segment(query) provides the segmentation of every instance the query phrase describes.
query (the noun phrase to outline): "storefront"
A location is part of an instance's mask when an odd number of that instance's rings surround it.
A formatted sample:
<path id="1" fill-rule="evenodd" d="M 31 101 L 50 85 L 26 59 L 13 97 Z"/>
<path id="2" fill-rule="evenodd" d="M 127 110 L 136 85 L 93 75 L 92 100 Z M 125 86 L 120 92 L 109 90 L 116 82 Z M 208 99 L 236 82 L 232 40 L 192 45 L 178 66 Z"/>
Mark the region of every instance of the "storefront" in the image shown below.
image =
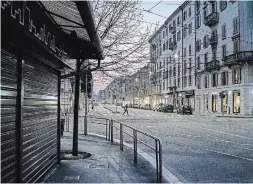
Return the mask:
<path id="1" fill-rule="evenodd" d="M 240 90 L 237 90 L 233 91 L 233 113 L 240 113 L 240 106 L 241 102 L 240 97 Z"/>
<path id="2" fill-rule="evenodd" d="M 212 94 L 212 112 L 217 112 L 218 110 L 218 95 L 214 94 Z"/>
<path id="3" fill-rule="evenodd" d="M 220 91 L 221 105 L 221 113 L 227 113 L 228 109 L 228 95 L 227 91 L 222 91 L 221 93 Z"/>
<path id="4" fill-rule="evenodd" d="M 149 96 L 145 96 L 143 102 L 143 104 L 150 104 L 150 97 Z"/>
<path id="5" fill-rule="evenodd" d="M 204 94 L 203 97 L 203 104 L 204 112 L 209 112 L 209 104 L 208 106 L 209 101 L 208 94 Z"/>
<path id="6" fill-rule="evenodd" d="M 81 49 L 87 49 L 87 54 L 85 59 L 90 59 L 95 55 L 99 58 L 98 53 L 102 54 L 101 50 L 96 48 L 95 40 L 91 41 L 87 41 L 95 38 L 94 31 L 87 30 L 93 20 L 90 7 L 87 2 L 78 3 L 69 1 L 68 5 L 77 9 L 74 13 L 63 2 L 45 1 L 5 1 L 1 3 L 1 102 L 1 183 L 33 183 L 42 181 L 43 177 L 60 163 L 60 148 L 61 144 L 60 134 L 61 128 L 60 124 L 61 112 L 60 100 L 61 96 L 61 78 L 64 71 L 73 69 L 66 63 L 66 59 L 75 59 L 78 61 L 85 58 L 79 54 L 84 53 Z M 58 15 L 62 25 L 69 26 L 74 24 L 66 20 L 72 16 L 64 17 L 77 12 L 80 5 L 84 12 L 77 13 L 86 16 L 85 21 L 79 16 L 79 25 L 82 21 L 82 31 L 87 31 L 93 38 L 87 37 L 88 40 L 79 39 L 82 33 L 73 31 L 66 33 L 57 22 L 50 14 Z M 75 98 L 76 108 L 78 114 L 79 96 Z M 79 73 L 75 78 L 79 78 L 78 88 L 80 81 Z M 76 94 L 80 90 L 75 90 Z"/>
<path id="7" fill-rule="evenodd" d="M 185 105 L 189 105 L 190 106 L 194 109 L 195 103 L 194 90 L 187 90 L 189 91 L 185 91 L 186 102 Z"/>

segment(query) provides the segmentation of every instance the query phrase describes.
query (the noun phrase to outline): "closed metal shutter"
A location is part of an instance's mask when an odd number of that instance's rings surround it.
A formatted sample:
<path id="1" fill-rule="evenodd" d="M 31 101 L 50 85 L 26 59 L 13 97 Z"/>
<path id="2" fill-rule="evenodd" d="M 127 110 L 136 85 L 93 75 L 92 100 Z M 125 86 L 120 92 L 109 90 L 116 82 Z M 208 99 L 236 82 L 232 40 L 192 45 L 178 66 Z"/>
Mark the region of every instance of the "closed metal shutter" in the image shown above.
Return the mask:
<path id="1" fill-rule="evenodd" d="M 16 182 L 16 130 L 15 132 L 16 126 L 15 122 L 16 120 L 16 108 L 17 86 L 17 75 L 16 71 L 17 63 L 17 58 L 11 54 L 1 49 L 1 177 L 1 182 L 4 183 Z"/>
<path id="2" fill-rule="evenodd" d="M 57 93 L 57 84 L 58 80 L 57 75 L 54 71 L 35 60 L 25 57 L 24 60 L 24 95 L 23 118 L 23 182 L 35 182 L 47 171 L 54 166 L 57 162 Z"/>

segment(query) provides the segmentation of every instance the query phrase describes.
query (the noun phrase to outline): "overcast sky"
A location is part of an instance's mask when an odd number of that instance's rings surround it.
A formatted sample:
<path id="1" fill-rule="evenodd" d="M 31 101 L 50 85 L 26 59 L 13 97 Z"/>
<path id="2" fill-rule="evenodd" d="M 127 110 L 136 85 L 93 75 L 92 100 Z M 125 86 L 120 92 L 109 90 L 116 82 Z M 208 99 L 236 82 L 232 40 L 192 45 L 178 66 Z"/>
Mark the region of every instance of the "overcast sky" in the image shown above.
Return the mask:
<path id="1" fill-rule="evenodd" d="M 152 12 L 150 13 L 143 11 L 143 26 L 145 27 L 151 23 L 152 23 L 156 24 L 157 22 L 160 26 L 158 28 L 164 23 L 166 19 L 165 17 L 167 17 L 167 18 L 177 9 L 179 5 L 181 5 L 183 1 L 168 0 L 164 1 L 154 1 L 144 0 L 146 1 L 141 1 L 141 9 L 148 10 L 149 10 Z M 96 92 L 96 93 L 100 90 L 105 88 L 107 84 L 103 83 L 94 83 L 94 92 Z M 156 14 L 158 14 L 161 16 L 155 15 Z M 150 23 L 145 23 L 145 22 L 149 22 Z M 152 13 L 155 13 L 155 14 L 152 14 Z"/>

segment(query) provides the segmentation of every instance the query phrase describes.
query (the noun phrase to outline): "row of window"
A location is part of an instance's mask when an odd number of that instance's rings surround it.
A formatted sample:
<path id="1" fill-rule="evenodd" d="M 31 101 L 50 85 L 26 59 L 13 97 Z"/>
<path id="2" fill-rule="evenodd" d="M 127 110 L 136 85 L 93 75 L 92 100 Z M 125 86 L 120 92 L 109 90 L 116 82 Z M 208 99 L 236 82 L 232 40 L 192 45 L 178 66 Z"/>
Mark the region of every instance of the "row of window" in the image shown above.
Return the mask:
<path id="1" fill-rule="evenodd" d="M 227 52 L 226 45 L 225 43 L 221 48 L 221 56 L 222 60 L 227 56 Z M 235 53 L 239 52 L 239 40 L 235 40 L 233 43 L 234 50 L 232 51 Z M 201 56 L 197 56 L 197 69 L 200 69 L 201 67 L 200 68 L 201 64 Z M 204 63 L 208 63 L 209 62 L 208 59 L 208 53 L 205 53 L 204 56 Z M 213 50 L 212 57 L 213 60 L 217 59 L 216 58 L 216 50 Z"/>
<path id="2" fill-rule="evenodd" d="M 239 26 L 238 17 L 235 17 L 233 20 L 233 29 L 234 33 L 232 34 L 235 34 L 239 32 Z M 185 25 L 183 33 L 183 35 L 184 39 L 187 35 L 187 28 L 189 36 L 192 32 L 192 23 L 188 23 L 188 29 L 186 25 Z M 227 35 L 227 33 L 226 24 L 223 24 L 221 29 L 222 35 L 222 39 L 226 39 Z M 209 35 L 205 35 L 203 38 L 203 48 L 207 48 L 209 44 Z M 212 31 L 211 38 L 212 40 L 210 41 L 214 41 L 217 40 L 218 42 L 218 35 L 217 30 L 213 30 L 215 31 Z M 164 44 L 163 42 L 163 51 L 167 50 L 169 47 L 169 43 L 171 44 L 172 42 L 172 38 L 170 38 L 168 44 L 168 41 L 167 40 Z M 201 41 L 199 38 L 196 43 L 196 49 L 198 53 L 201 49 Z M 180 41 L 181 39 L 181 31 L 178 31 L 177 34 L 177 41 Z M 173 35 L 173 41 L 174 43 L 176 39 L 176 35 Z M 161 56 L 161 52 L 160 50 L 160 54 Z M 236 48 L 235 50 L 237 50 Z"/>
<path id="3" fill-rule="evenodd" d="M 228 78 L 229 80 L 229 75 L 228 71 L 223 71 L 220 75 L 217 73 L 213 73 L 209 75 L 205 75 L 203 81 L 203 88 L 216 87 L 220 85 L 223 86 L 227 86 L 229 85 Z M 168 71 L 163 72 L 163 78 L 165 79 L 169 78 L 168 82 L 168 86 L 177 86 L 179 89 L 181 86 L 181 77 L 179 76 L 176 78 L 169 77 L 172 73 L 171 69 Z M 232 69 L 232 85 L 241 83 L 241 68 L 234 68 L 236 69 Z M 190 76 L 184 76 L 183 79 L 183 87 L 192 86 L 192 75 L 188 75 Z M 197 88 L 200 89 L 201 89 L 201 80 L 199 79 L 197 79 Z M 174 67 L 173 72 L 174 77 L 175 75 L 176 67 Z M 162 76 L 162 72 L 157 73 L 157 75 L 161 77 Z M 209 84 L 210 80 L 211 78 L 211 84 Z M 165 83 L 165 80 L 163 80 L 163 83 Z M 179 67 L 180 69 L 180 64 Z M 173 80 L 173 84 L 172 82 Z"/>
<path id="4" fill-rule="evenodd" d="M 167 88 L 171 86 L 177 86 L 177 88 L 181 88 L 181 78 L 176 78 L 174 79 L 170 78 L 167 82 Z M 189 86 L 192 86 L 193 84 L 192 80 L 192 76 L 190 75 L 191 76 L 187 76 L 183 77 L 183 88 L 185 88 Z M 166 90 L 166 83 L 164 80 L 163 83 L 158 84 L 157 85 L 158 88 L 162 88 L 161 87 L 163 88 L 161 89 Z M 162 84 L 162 86 L 160 85 Z"/>
<path id="5" fill-rule="evenodd" d="M 229 75 L 228 71 L 224 71 L 219 75 L 218 73 L 214 73 L 210 75 L 205 75 L 203 80 L 203 87 L 206 88 L 212 87 L 216 87 L 220 85 L 222 86 L 226 86 L 229 85 L 228 78 L 229 80 Z M 234 68 L 236 69 L 232 69 L 232 85 L 236 84 L 240 84 L 241 82 L 241 69 L 239 68 Z M 199 78 L 197 81 L 197 88 L 200 89 L 201 87 L 201 81 Z M 211 86 L 209 83 L 209 76 L 211 79 Z M 220 80 L 219 78 L 220 76 Z"/>
<path id="6" fill-rule="evenodd" d="M 198 12 L 196 16 L 196 26 L 198 29 L 201 25 L 201 15 L 198 11 L 200 6 L 200 2 L 198 0 L 196 4 L 197 12 Z M 179 15 L 175 21 L 174 19 L 172 24 L 169 24 L 169 29 L 171 33 L 172 29 L 176 29 L 176 21 L 178 26 L 179 25 L 181 24 L 181 20 Z M 187 17 L 191 17 L 191 7 L 189 7 L 188 11 L 188 15 L 186 9 L 183 13 L 183 21 L 186 21 L 187 19 Z M 220 1 L 220 10 L 222 11 L 226 9 L 227 5 L 227 1 Z M 211 4 L 212 8 L 211 9 L 212 12 L 217 12 L 216 2 L 214 0 Z M 167 26 L 163 32 L 163 37 L 164 39 L 167 35 L 168 37 L 168 29 Z M 203 13 L 203 18 L 204 16 L 203 22 L 207 14 L 207 9 L 205 6 Z M 191 29 L 188 24 L 188 27 L 189 28 L 186 28 L 186 25 L 184 25 L 185 28 L 188 29 L 189 29 L 189 35 L 192 31 L 191 32 L 192 28 Z M 238 32 L 238 26 L 234 26 L 234 32 Z M 238 19 L 234 20 L 234 22 L 238 23 Z M 186 29 L 185 34 L 185 38 L 186 37 L 187 31 Z M 160 34 L 159 36 L 159 41 L 160 39 Z"/>

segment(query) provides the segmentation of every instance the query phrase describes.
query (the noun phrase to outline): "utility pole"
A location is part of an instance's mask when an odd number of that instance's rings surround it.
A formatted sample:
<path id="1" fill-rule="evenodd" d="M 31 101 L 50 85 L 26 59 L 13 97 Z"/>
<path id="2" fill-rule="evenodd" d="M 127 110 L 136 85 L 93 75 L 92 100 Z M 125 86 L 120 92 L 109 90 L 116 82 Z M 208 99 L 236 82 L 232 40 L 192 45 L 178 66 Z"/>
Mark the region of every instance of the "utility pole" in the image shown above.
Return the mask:
<path id="1" fill-rule="evenodd" d="M 74 110 L 74 114 L 73 131 L 73 138 L 72 155 L 74 156 L 78 156 L 78 119 L 79 103 L 80 87 L 80 77 L 79 75 L 75 75 L 75 93 Z M 80 70 L 80 63 L 81 65 L 80 59 L 76 59 L 76 71 L 79 72 Z"/>
<path id="2" fill-rule="evenodd" d="M 85 115 L 84 119 L 85 117 L 84 124 L 84 135 L 87 136 L 87 115 L 88 111 L 87 113 L 88 107 L 88 76 L 86 72 L 85 77 L 85 89 L 86 87 L 85 94 Z"/>

